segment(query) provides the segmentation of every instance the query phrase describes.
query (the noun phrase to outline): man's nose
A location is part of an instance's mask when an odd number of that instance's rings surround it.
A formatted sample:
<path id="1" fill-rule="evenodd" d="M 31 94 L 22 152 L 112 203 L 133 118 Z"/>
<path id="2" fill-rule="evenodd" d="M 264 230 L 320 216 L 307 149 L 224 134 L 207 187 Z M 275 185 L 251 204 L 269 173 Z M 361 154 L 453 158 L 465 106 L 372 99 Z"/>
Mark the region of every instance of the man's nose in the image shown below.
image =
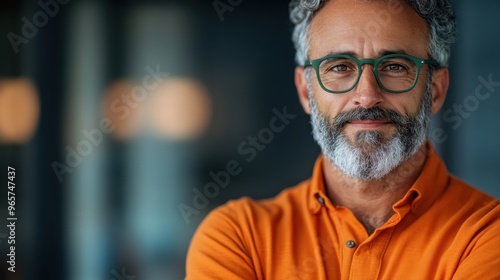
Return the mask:
<path id="1" fill-rule="evenodd" d="M 382 91 L 378 84 L 373 71 L 373 66 L 369 65 L 364 65 L 362 72 L 357 85 L 353 90 L 354 96 L 352 100 L 355 106 L 360 106 L 364 108 L 368 108 L 375 107 L 381 105 L 384 100 L 383 98 Z"/>

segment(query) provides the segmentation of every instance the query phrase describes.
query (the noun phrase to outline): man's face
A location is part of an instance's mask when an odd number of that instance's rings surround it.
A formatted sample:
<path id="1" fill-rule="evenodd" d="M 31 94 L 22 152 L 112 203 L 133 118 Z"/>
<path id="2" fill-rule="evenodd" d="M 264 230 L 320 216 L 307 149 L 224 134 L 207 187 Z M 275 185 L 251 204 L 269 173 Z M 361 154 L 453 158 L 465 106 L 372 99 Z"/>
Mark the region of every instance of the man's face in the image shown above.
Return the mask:
<path id="1" fill-rule="evenodd" d="M 380 179 L 414 153 L 425 140 L 430 111 L 431 97 L 427 89 L 427 65 L 422 68 L 417 85 L 411 91 L 400 94 L 387 93 L 378 86 L 371 65 L 365 65 L 358 85 L 351 91 L 341 94 L 328 93 L 321 88 L 314 74 L 312 74 L 310 104 L 314 135 L 328 158 L 344 172 L 359 179 Z M 416 14 L 411 7 L 395 1 L 390 5 L 376 2 L 344 0 L 331 0 L 319 11 L 311 23 L 309 34 L 310 44 L 310 59 L 316 59 L 331 54 L 352 53 L 357 59 L 377 58 L 388 52 L 405 53 L 421 58 L 427 59 L 428 29 L 425 20 Z"/>

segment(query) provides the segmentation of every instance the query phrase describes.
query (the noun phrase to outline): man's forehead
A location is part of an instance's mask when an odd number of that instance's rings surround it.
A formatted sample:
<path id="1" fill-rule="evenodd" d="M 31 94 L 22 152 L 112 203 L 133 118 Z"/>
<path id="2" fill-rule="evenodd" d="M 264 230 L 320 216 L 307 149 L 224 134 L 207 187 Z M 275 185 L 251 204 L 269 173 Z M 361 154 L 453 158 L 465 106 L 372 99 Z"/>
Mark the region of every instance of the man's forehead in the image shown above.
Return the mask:
<path id="1" fill-rule="evenodd" d="M 362 55 L 361 51 L 368 47 L 372 53 L 381 54 L 386 51 L 418 55 L 427 49 L 428 35 L 428 29 L 426 21 L 415 12 L 412 7 L 402 1 L 398 9 L 388 5 L 396 1 L 336 0 L 330 0 L 325 3 L 312 20 L 309 32 L 309 39 L 311 54 L 320 55 L 326 55 L 330 53 L 353 52 L 357 55 Z"/>

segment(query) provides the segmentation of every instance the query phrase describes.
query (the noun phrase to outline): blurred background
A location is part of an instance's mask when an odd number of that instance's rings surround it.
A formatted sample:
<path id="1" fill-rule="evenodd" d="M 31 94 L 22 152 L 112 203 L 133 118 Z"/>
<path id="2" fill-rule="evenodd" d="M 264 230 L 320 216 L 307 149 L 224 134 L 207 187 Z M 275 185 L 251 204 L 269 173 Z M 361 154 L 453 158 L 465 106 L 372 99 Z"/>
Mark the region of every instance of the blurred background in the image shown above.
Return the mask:
<path id="1" fill-rule="evenodd" d="M 15 168 L 15 203 L 16 230 L 15 273 L 7 271 L 9 228 L 0 227 L 0 279 L 72 279 L 76 280 L 117 279 L 182 279 L 189 241 L 199 223 L 210 210 L 228 201 L 245 195 L 257 199 L 271 197 L 283 189 L 308 178 L 319 151 L 311 136 L 308 117 L 302 112 L 293 84 L 294 50 L 290 39 L 292 27 L 288 19 L 288 1 L 101 1 L 67 0 L 17 1 L 3 0 L 0 5 L 0 158 L 2 181 L 6 183 L 8 166 Z M 453 49 L 451 64 L 451 86 L 443 112 L 433 118 L 431 137 L 451 172 L 495 197 L 499 197 L 500 123 L 500 56 L 497 49 L 500 44 L 500 2 L 495 0 L 470 1 L 455 0 L 459 24 L 459 38 Z M 7 223 L 7 192 L 4 188 L 0 197 L 0 221 Z"/>

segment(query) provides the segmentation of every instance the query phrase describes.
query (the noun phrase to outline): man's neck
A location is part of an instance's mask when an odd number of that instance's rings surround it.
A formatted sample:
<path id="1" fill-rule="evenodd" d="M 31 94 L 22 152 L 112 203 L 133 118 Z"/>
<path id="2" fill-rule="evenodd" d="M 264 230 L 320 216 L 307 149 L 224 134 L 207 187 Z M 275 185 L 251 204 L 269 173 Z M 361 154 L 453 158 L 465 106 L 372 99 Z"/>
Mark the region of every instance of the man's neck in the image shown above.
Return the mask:
<path id="1" fill-rule="evenodd" d="M 366 229 L 369 235 L 377 228 L 383 225 L 394 213 L 392 206 L 404 196 L 414 183 L 420 174 L 426 158 L 427 152 L 427 148 L 425 144 L 420 147 L 415 155 L 411 157 L 380 180 L 375 180 L 365 181 L 353 178 L 342 172 L 329 161 L 325 160 L 323 167 L 324 171 L 326 190 L 330 199 L 334 205 L 349 208 Z"/>

